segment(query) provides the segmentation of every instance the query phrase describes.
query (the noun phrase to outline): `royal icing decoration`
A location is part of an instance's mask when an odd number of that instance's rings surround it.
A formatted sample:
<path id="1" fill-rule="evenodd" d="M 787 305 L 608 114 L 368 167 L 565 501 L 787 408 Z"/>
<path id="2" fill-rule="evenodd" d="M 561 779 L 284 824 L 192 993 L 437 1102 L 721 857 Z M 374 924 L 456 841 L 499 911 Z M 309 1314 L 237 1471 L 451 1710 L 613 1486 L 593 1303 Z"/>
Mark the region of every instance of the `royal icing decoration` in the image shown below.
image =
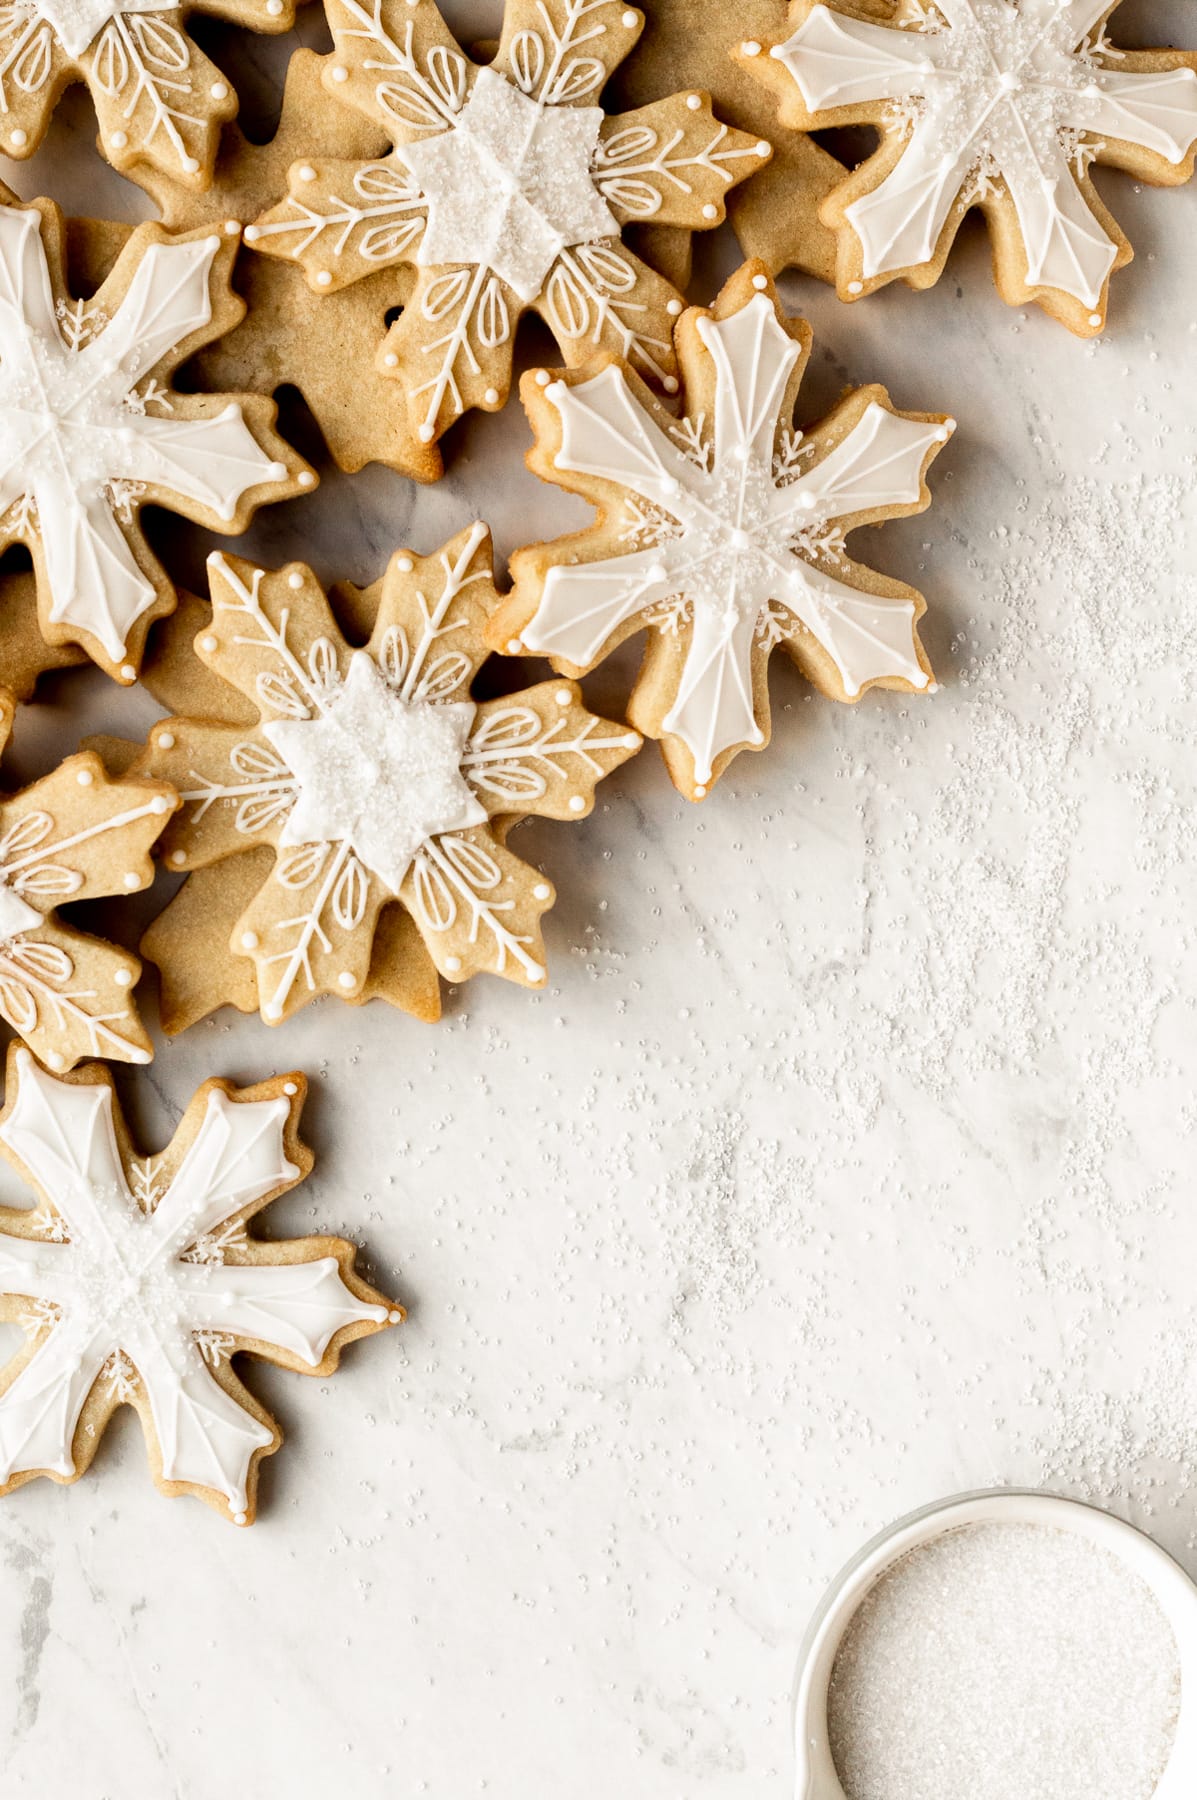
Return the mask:
<path id="1" fill-rule="evenodd" d="M 138 1407 L 158 1481 L 169 1491 L 193 1491 L 242 1525 L 252 1518 L 258 1461 L 281 1442 L 277 1429 L 236 1378 L 230 1360 L 241 1349 L 306 1372 L 329 1373 L 344 1342 L 397 1321 L 401 1315 L 352 1274 L 353 1247 L 334 1238 L 257 1241 L 246 1230 L 248 1219 L 307 1172 L 292 1156 L 300 1079 L 277 1082 L 270 1098 L 209 1081 L 194 1097 L 167 1152 L 156 1158 L 133 1154 L 108 1075 L 95 1065 L 73 1082 L 55 1079 L 19 1049 L 10 1059 L 7 1102 L 0 1120 L 0 1148 L 39 1196 L 36 1211 L 0 1211 L 0 1290 L 30 1339 L 0 1376 L 0 1493 L 42 1473 L 68 1482 L 86 1471 L 112 1410 L 125 1401 Z"/>
<path id="2" fill-rule="evenodd" d="M 877 152 L 876 175 L 842 212 L 857 241 L 861 281 L 871 281 L 929 263 L 935 256 L 950 218 L 1001 193 L 1012 203 L 1024 249 L 1026 287 L 1057 290 L 1090 311 L 1089 327 L 1101 326 L 1106 286 L 1121 249 L 1099 218 L 1085 171 L 1094 159 L 1112 160 L 1117 145 L 1135 146 L 1161 165 L 1160 179 L 1178 178 L 1197 138 L 1197 73 L 1167 52 L 1125 56 L 1103 36 L 1111 0 L 940 0 L 925 9 L 910 0 L 894 25 L 879 24 L 815 4 L 792 36 L 771 53 L 796 83 L 805 107 L 811 114 L 863 107 L 901 147 Z"/>
<path id="3" fill-rule="evenodd" d="M 638 735 L 589 714 L 573 685 L 551 681 L 504 699 L 474 703 L 469 687 L 486 654 L 484 627 L 496 604 L 486 530 L 477 524 L 432 559 L 395 556 L 381 586 L 374 629 L 364 650 L 348 646 L 313 575 L 302 567 L 272 573 L 220 556 L 210 559 L 213 623 L 196 641 L 200 657 L 256 707 L 261 722 L 253 729 L 177 718 L 154 730 L 142 767 L 178 782 L 184 810 L 163 843 L 168 867 L 198 869 L 261 843 L 276 849 L 273 871 L 231 927 L 231 952 L 253 960 L 262 1017 L 276 1023 L 318 992 L 365 999 L 381 908 L 398 899 L 439 971 L 455 981 L 484 969 L 533 986 L 545 980 L 539 922 L 553 889 L 507 850 L 490 821 L 531 814 L 574 819 L 591 810 L 595 783 L 639 747 Z M 169 910 L 153 929 L 155 960 L 170 962 Z"/>
<path id="4" fill-rule="evenodd" d="M 0 1013 L 51 1068 L 66 1070 L 87 1054 L 141 1064 L 150 1061 L 151 1047 L 131 997 L 141 966 L 135 957 L 62 921 L 53 910 L 58 903 L 128 893 L 147 886 L 154 876 L 148 852 L 179 800 L 165 783 L 143 780 L 110 781 L 97 755 L 85 753 L 68 758 L 51 774 L 18 793 L 0 797 Z M 16 708 L 11 696 L 0 690 L 0 751 L 8 741 Z"/>
<path id="5" fill-rule="evenodd" d="M 521 311 L 532 306 L 546 319 L 568 361 L 578 361 L 598 345 L 612 347 L 660 385 L 675 385 L 669 326 L 680 304 L 676 291 L 620 243 L 621 226 L 645 221 L 703 230 L 723 218 L 725 190 L 761 166 L 770 146 L 718 123 L 704 94 L 680 94 L 619 118 L 607 118 L 598 102 L 601 89 L 642 30 L 643 15 L 615 0 L 510 0 L 495 62 L 481 69 L 460 51 L 432 0 L 327 0 L 335 48 L 325 79 L 330 92 L 385 128 L 395 147 L 391 158 L 358 164 L 313 159 L 291 170 L 290 197 L 245 231 L 256 249 L 300 261 L 319 292 L 341 289 L 388 265 L 415 265 L 417 284 L 380 351 L 380 366 L 405 383 L 419 439 L 432 443 L 466 407 L 500 407 L 510 384 L 513 332 Z"/>
<path id="6" fill-rule="evenodd" d="M 138 0 L 116 7 L 108 0 L 12 0 L 0 9 L 0 148 L 13 157 L 28 157 L 41 143 L 60 92 L 78 78 L 87 83 L 96 112 L 104 154 L 119 170 L 135 172 L 142 163 L 167 171 L 193 189 L 204 185 L 211 172 L 220 125 L 236 112 L 236 98 L 221 72 L 196 46 L 184 29 L 185 11 L 209 9 L 259 31 L 284 31 L 294 23 L 294 0 L 234 0 L 218 5 L 196 0 L 185 9 L 163 0 Z"/>
<path id="7" fill-rule="evenodd" d="M 0 397 L 0 542 L 26 541 L 35 555 L 48 637 L 80 643 L 118 678 L 131 681 L 149 619 L 168 609 L 174 596 L 150 555 L 136 519 L 143 498 L 226 529 L 243 529 L 255 501 L 297 491 L 315 479 L 303 467 L 294 476 L 278 453 L 286 449 L 261 422 L 274 415 L 267 402 L 254 401 L 254 427 L 234 400 L 214 412 L 207 398 L 175 393 L 169 374 L 189 348 L 225 327 L 214 321 L 213 295 L 223 281 L 225 306 L 232 244 L 214 235 L 167 241 L 151 226 L 134 235 L 105 286 L 90 304 L 56 297 L 39 210 L 0 207 L 0 353 L 5 375 Z M 48 214 L 46 227 L 57 245 L 61 222 Z M 121 295 L 110 315 L 104 304 L 109 291 Z"/>
<path id="8" fill-rule="evenodd" d="M 950 421 L 894 412 L 881 389 L 860 391 L 830 420 L 806 436 L 792 429 L 794 398 L 809 349 L 809 332 L 784 320 L 764 272 L 749 265 L 730 283 L 712 312 L 691 312 L 677 337 L 688 392 L 711 394 L 711 409 L 692 398 L 680 422 L 670 417 L 613 362 L 591 375 L 529 380 L 525 389 L 534 423 L 554 447 L 536 465 L 541 473 L 602 503 L 606 516 L 590 532 L 515 556 L 516 595 L 493 629 L 496 640 L 517 620 L 520 634 L 506 648 L 549 656 L 576 670 L 590 668 L 629 633 L 647 626 L 669 653 L 668 705 L 631 707 L 634 722 L 686 751 L 680 786 L 699 797 L 735 751 L 767 740 L 767 654 L 778 642 L 792 647 L 804 667 L 804 646 L 816 645 L 834 672 L 829 689 L 852 700 L 876 680 L 925 689 L 931 677 L 914 633 L 922 602 L 910 589 L 890 590 L 844 555 L 843 534 L 869 518 L 916 510 L 926 503 L 925 468 L 949 435 Z M 620 491 L 618 517 L 610 513 L 612 489 Z"/>

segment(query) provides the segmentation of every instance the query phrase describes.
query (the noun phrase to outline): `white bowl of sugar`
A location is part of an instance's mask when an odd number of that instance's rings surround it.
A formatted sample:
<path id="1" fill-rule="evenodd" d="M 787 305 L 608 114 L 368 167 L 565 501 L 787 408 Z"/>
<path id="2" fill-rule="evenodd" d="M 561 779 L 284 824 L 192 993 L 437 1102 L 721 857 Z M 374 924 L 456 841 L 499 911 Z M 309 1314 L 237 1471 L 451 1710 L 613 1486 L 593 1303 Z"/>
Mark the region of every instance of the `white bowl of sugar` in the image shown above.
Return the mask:
<path id="1" fill-rule="evenodd" d="M 1041 1493 L 997 1490 L 958 1496 L 908 1516 L 867 1545 L 836 1579 L 809 1628 L 800 1654 L 795 1696 L 797 1800 L 1193 1800 L 1197 1793 L 1197 1589 L 1177 1563 L 1141 1532 L 1095 1507 Z"/>

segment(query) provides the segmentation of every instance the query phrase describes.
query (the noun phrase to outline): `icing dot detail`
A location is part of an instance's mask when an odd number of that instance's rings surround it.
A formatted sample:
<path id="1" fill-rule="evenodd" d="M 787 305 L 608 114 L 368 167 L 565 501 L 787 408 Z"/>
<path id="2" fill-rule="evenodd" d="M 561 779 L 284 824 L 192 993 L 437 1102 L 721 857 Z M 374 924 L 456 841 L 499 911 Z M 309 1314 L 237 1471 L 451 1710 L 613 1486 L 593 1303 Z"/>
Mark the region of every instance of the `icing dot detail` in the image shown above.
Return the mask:
<path id="1" fill-rule="evenodd" d="M 551 888 L 549 884 L 545 882 L 540 882 L 535 885 L 533 889 L 533 895 L 537 900 L 544 901 L 548 900 L 551 894 Z"/>
<path id="2" fill-rule="evenodd" d="M 683 310 L 683 302 L 675 298 L 668 301 L 666 310 L 670 316 L 677 317 Z"/>
<path id="3" fill-rule="evenodd" d="M 304 579 L 302 574 L 298 571 L 292 571 L 287 577 L 287 584 L 290 589 L 294 590 L 298 590 L 302 588 L 304 584 Z"/>
<path id="4" fill-rule="evenodd" d="M 344 970 L 339 973 L 337 978 L 338 984 L 342 989 L 350 990 L 357 986 L 357 980 L 355 976 L 351 971 Z"/>
<path id="5" fill-rule="evenodd" d="M 168 751 L 174 748 L 176 741 L 174 734 L 168 731 L 161 731 L 156 738 L 156 747 Z"/>
<path id="6" fill-rule="evenodd" d="M 253 951 L 259 947 L 260 940 L 258 932 L 247 930 L 241 934 L 240 941 L 241 948 L 247 951 Z"/>
<path id="7" fill-rule="evenodd" d="M 396 1308 L 391 1308 L 387 1314 L 387 1322 L 393 1325 L 400 1323 L 403 1317 L 402 1311 Z M 409 4 L 414 4 L 416 0 L 409 0 Z"/>
<path id="8" fill-rule="evenodd" d="M 92 785 L 94 778 L 92 771 L 89 769 L 82 769 L 77 772 L 76 779 L 79 786 L 86 787 Z"/>
<path id="9" fill-rule="evenodd" d="M 523 646 L 520 638 L 512 638 L 507 641 L 505 648 L 507 653 L 511 655 L 518 655 L 522 653 Z"/>
<path id="10" fill-rule="evenodd" d="M 204 636 L 200 640 L 200 647 L 202 651 L 209 654 L 214 653 L 218 647 L 218 639 L 213 635 L 209 634 Z"/>
<path id="11" fill-rule="evenodd" d="M 386 352 L 383 357 L 383 362 L 386 367 L 393 368 L 397 366 L 399 359 L 397 353 L 393 352 Z"/>
<path id="12" fill-rule="evenodd" d="M 671 393 L 677 393 L 679 385 L 677 377 L 670 375 L 665 377 L 662 384 L 666 392 Z"/>
<path id="13" fill-rule="evenodd" d="M 404 573 L 410 573 L 414 567 L 414 562 L 411 556 L 405 555 L 396 556 L 394 566 L 400 571 Z"/>
<path id="14" fill-rule="evenodd" d="M 741 47 L 741 54 L 746 57 L 753 58 L 759 56 L 762 51 L 762 45 L 757 40 L 747 40 L 742 42 Z"/>
<path id="15" fill-rule="evenodd" d="M 246 226 L 243 234 L 246 242 L 253 243 L 257 242 L 261 235 L 261 230 L 257 225 L 251 224 Z"/>
<path id="16" fill-rule="evenodd" d="M 57 1050 L 49 1050 L 46 1054 L 46 1061 L 50 1067 L 56 1070 L 60 1070 L 64 1068 L 66 1060 L 64 1054 Z"/>
<path id="17" fill-rule="evenodd" d="M 585 810 L 586 804 L 585 796 L 575 794 L 569 798 L 569 811 L 576 813 L 580 813 Z"/>
<path id="18" fill-rule="evenodd" d="M 562 689 L 557 692 L 554 697 L 557 704 L 561 707 L 568 707 L 571 703 L 573 697 L 571 692 L 567 689 Z"/>
<path id="19" fill-rule="evenodd" d="M 286 1096 L 293 1097 L 298 1093 L 298 1085 L 292 1081 L 286 1081 L 283 1086 L 283 1091 Z"/>
<path id="20" fill-rule="evenodd" d="M 418 436 L 420 441 L 426 443 L 430 442 L 434 436 L 434 428 L 431 424 L 425 423 L 419 427 Z"/>
<path id="21" fill-rule="evenodd" d="M 169 859 L 173 867 L 181 867 L 185 865 L 186 861 L 186 855 L 184 851 L 177 849 L 171 853 Z"/>
<path id="22" fill-rule="evenodd" d="M 188 173 L 193 173 L 197 172 L 200 166 L 198 159 L 191 155 L 186 155 L 181 159 L 182 165 Z"/>
<path id="23" fill-rule="evenodd" d="M 343 65 L 334 65 L 331 71 L 331 75 L 333 80 L 338 83 L 345 83 L 349 78 L 349 69 Z"/>
<path id="24" fill-rule="evenodd" d="M 126 890 L 132 891 L 138 888 L 141 884 L 139 875 L 133 871 L 126 871 L 122 878 L 122 883 Z"/>
<path id="25" fill-rule="evenodd" d="M 858 279 L 854 279 L 847 284 L 849 293 L 859 296 L 863 291 L 863 282 Z"/>
<path id="26" fill-rule="evenodd" d="M 717 218 L 719 209 L 713 202 L 706 202 L 702 208 L 702 215 L 705 219 L 712 220 Z"/>
<path id="27" fill-rule="evenodd" d="M 279 17 L 284 11 L 283 0 L 266 0 L 266 10 L 269 15 L 273 17 Z"/>
<path id="28" fill-rule="evenodd" d="M 309 165 L 302 165 L 298 171 L 299 179 L 305 182 L 310 182 L 317 179 L 317 171 Z"/>
<path id="29" fill-rule="evenodd" d="M 492 386 L 486 389 L 484 395 L 484 401 L 487 406 L 496 406 L 499 402 L 499 393 L 497 389 Z"/>
<path id="30" fill-rule="evenodd" d="M 159 795 L 154 797 L 151 803 L 151 811 L 156 815 L 160 816 L 165 814 L 169 809 L 169 801 L 163 796 Z"/>
<path id="31" fill-rule="evenodd" d="M 760 291 L 764 291 L 768 285 L 768 280 L 767 276 L 758 273 L 752 277 L 752 285 L 755 290 Z"/>
<path id="32" fill-rule="evenodd" d="M 212 98 L 219 101 L 227 98 L 229 90 L 227 84 L 221 81 L 212 83 L 209 91 Z"/>
<path id="33" fill-rule="evenodd" d="M 628 8 L 622 15 L 621 21 L 624 27 L 629 30 L 635 28 L 639 22 L 639 16 L 637 12 Z"/>
<path id="34" fill-rule="evenodd" d="M 686 97 L 686 104 L 689 110 L 695 111 L 700 109 L 701 105 L 701 97 L 697 94 L 691 94 Z"/>
<path id="35" fill-rule="evenodd" d="M 310 470 L 304 469 L 299 472 L 297 476 L 297 481 L 300 486 L 305 488 L 312 487 L 315 483 L 315 474 Z"/>
<path id="36" fill-rule="evenodd" d="M 15 128 L 10 135 L 10 142 L 17 148 L 23 147 L 28 141 L 26 131 L 20 128 Z M 127 136 L 122 132 L 112 134 L 111 141 L 114 147 L 121 148 L 127 141 Z"/>
<path id="37" fill-rule="evenodd" d="M 325 287 L 331 285 L 332 277 L 331 273 L 326 270 L 321 270 L 317 272 L 315 279 L 318 286 Z"/>
<path id="38" fill-rule="evenodd" d="M 759 139 L 755 148 L 755 152 L 758 157 L 763 159 L 771 155 L 772 147 L 767 140 Z"/>
<path id="39" fill-rule="evenodd" d="M 445 958 L 445 969 L 453 973 L 459 972 L 462 966 L 461 958 L 452 955 Z"/>
<path id="40" fill-rule="evenodd" d="M 540 369 L 535 372 L 535 383 L 543 388 L 547 388 L 552 380 L 549 370 Z"/>
<path id="41" fill-rule="evenodd" d="M 120 987 L 129 987 L 132 985 L 133 975 L 130 969 L 122 967 L 115 971 L 113 979 L 115 984 Z"/>

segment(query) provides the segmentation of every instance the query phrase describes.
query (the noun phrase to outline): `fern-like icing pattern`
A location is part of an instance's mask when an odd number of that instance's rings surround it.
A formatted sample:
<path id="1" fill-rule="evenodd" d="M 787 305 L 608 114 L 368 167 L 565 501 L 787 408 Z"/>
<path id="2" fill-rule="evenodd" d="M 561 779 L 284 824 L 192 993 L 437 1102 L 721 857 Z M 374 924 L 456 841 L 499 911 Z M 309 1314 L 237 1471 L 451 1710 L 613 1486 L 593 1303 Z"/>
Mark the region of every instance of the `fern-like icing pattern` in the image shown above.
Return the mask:
<path id="1" fill-rule="evenodd" d="M 1101 33 L 1111 0 L 938 0 L 934 8 L 909 7 L 896 25 L 877 24 L 816 4 L 774 56 L 790 74 L 811 113 L 882 104 L 881 123 L 905 139 L 900 155 L 881 181 L 846 207 L 845 217 L 858 238 L 865 280 L 924 264 L 932 257 L 954 206 L 986 198 L 1001 183 L 1013 202 L 1025 248 L 1027 286 L 1058 289 L 1087 308 L 1099 308 L 1118 251 L 1077 178 L 1110 141 L 1136 146 L 1171 165 L 1182 164 L 1197 139 L 1197 77 L 1189 66 L 1118 68 L 1119 55 Z"/>
<path id="2" fill-rule="evenodd" d="M 689 753 L 697 794 L 704 793 L 721 756 L 765 739 L 757 720 L 767 705 L 761 648 L 810 636 L 832 660 L 846 697 L 855 698 L 869 682 L 892 677 L 922 689 L 930 679 L 916 651 L 914 596 L 895 598 L 853 584 L 841 536 L 846 525 L 877 510 L 920 505 L 924 467 L 949 434 L 948 423 L 897 414 L 876 400 L 865 406 L 846 435 L 823 454 L 791 428 L 794 382 L 803 346 L 783 328 L 765 276 L 741 277 L 743 301 L 722 317 L 698 316 L 697 335 L 715 370 L 714 417 L 690 413 L 678 423 L 647 410 L 617 364 L 583 380 L 538 380 L 559 443 L 546 470 L 614 485 L 624 494 L 621 551 L 607 555 L 608 529 L 568 540 L 548 570 L 514 647 L 587 669 L 631 631 L 644 626 L 677 639 L 684 651 L 660 735 L 679 739 Z"/>
<path id="3" fill-rule="evenodd" d="M 668 319 L 682 308 L 676 292 L 620 243 L 621 224 L 651 220 L 704 228 L 721 218 L 725 189 L 753 171 L 769 147 L 719 124 L 700 95 L 680 95 L 622 119 L 607 119 L 597 101 L 607 78 L 638 36 L 643 18 L 614 0 L 510 0 L 497 60 L 481 69 L 459 50 L 431 0 L 412 8 L 400 0 L 328 0 L 336 54 L 326 79 L 331 90 L 387 129 L 396 145 L 392 158 L 369 164 L 312 162 L 293 171 L 290 197 L 248 229 L 245 237 L 263 252 L 300 260 L 316 288 L 332 292 L 391 262 L 416 265 L 417 287 L 381 351 L 381 364 L 404 380 L 412 399 L 415 430 L 430 443 L 468 406 L 498 407 L 509 387 L 514 327 L 522 310 L 534 305 L 573 361 L 600 343 L 616 350 L 659 384 L 675 386 Z"/>
<path id="4" fill-rule="evenodd" d="M 220 125 L 236 111 L 236 100 L 222 73 L 197 47 L 185 30 L 185 11 L 166 0 L 138 0 L 116 7 L 108 0 L 11 0 L 0 6 L 0 144 L 9 156 L 31 155 L 44 136 L 57 96 L 73 77 L 87 82 L 95 106 L 103 149 L 111 162 L 123 171 L 145 162 L 189 186 L 200 185 L 212 167 Z M 294 0 L 235 0 L 235 5 L 212 8 L 265 32 L 286 29 L 294 22 Z"/>
<path id="5" fill-rule="evenodd" d="M 214 627 L 197 641 L 201 657 L 255 703 L 261 718 L 256 731 L 176 719 L 154 733 L 144 766 L 160 774 L 170 769 L 184 806 L 165 843 L 172 867 L 198 867 L 261 842 L 278 851 L 270 877 L 232 930 L 232 950 L 255 959 L 262 1015 L 276 1022 L 317 991 L 359 998 L 368 979 L 378 914 L 396 899 L 412 914 L 437 969 L 454 980 L 483 968 L 533 985 L 545 979 L 538 921 L 553 893 L 492 834 L 490 819 L 535 813 L 572 819 L 590 810 L 595 782 L 638 747 L 638 736 L 588 714 L 575 687 L 554 681 L 507 699 L 475 704 L 468 690 L 486 652 L 483 630 L 495 600 L 485 529 L 476 525 L 418 571 L 411 557 L 395 557 L 384 581 L 375 629 L 365 650 L 350 649 L 308 570 L 268 573 L 222 557 L 210 559 Z"/>
<path id="6" fill-rule="evenodd" d="M 0 1486 L 37 1472 L 68 1479 L 78 1473 L 76 1435 L 84 1405 L 97 1387 L 107 1405 L 140 1400 L 158 1452 L 163 1482 L 189 1484 L 220 1500 L 238 1523 L 246 1520 L 253 1461 L 277 1443 L 274 1430 L 241 1402 L 228 1357 L 243 1344 L 302 1368 L 319 1369 L 339 1332 L 393 1321 L 395 1312 L 352 1291 L 326 1240 L 291 1242 L 285 1262 L 246 1235 L 244 1220 L 302 1175 L 287 1155 L 283 1137 L 294 1104 L 290 1098 L 238 1099 L 214 1083 L 197 1095 L 180 1129 L 181 1156 L 141 1161 L 122 1154 L 112 1085 L 95 1069 L 86 1082 L 66 1083 L 40 1070 L 27 1051 L 10 1061 L 10 1092 L 0 1128 L 0 1146 L 40 1195 L 39 1210 L 0 1216 L 0 1294 L 21 1297 L 21 1316 L 33 1340 L 32 1355 L 17 1357 L 0 1378 Z"/>

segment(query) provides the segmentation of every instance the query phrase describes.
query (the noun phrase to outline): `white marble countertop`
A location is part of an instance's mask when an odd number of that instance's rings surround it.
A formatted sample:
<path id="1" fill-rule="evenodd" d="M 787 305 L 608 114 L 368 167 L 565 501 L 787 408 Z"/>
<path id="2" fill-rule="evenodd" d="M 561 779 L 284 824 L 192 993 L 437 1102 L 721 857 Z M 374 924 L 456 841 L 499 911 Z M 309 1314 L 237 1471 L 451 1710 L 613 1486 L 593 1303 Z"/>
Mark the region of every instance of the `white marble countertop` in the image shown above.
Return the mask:
<path id="1" fill-rule="evenodd" d="M 942 686 L 929 701 L 875 694 L 853 710 L 818 698 L 777 660 L 773 746 L 742 758 L 701 808 L 678 800 L 652 747 L 606 784 L 588 824 L 526 826 L 517 847 L 549 870 L 561 896 L 547 923 L 552 985 L 538 998 L 485 978 L 450 996 L 439 1028 L 375 1007 L 312 1006 L 282 1032 L 224 1013 L 169 1044 L 121 1089 L 154 1148 L 202 1078 L 306 1069 L 315 1176 L 273 1211 L 274 1229 L 337 1228 L 366 1247 L 371 1274 L 411 1309 L 404 1327 L 352 1350 L 327 1384 L 256 1365 L 248 1377 L 287 1433 L 263 1472 L 261 1519 L 248 1533 L 152 1489 L 134 1415 L 121 1413 L 89 1478 L 69 1490 L 34 1483 L 0 1505 L 0 1791 L 44 1800 L 335 1793 L 505 1800 L 781 1800 L 791 1792 L 788 1698 L 798 1637 L 823 1585 L 866 1536 L 906 1507 L 989 1482 L 1044 1483 L 1142 1522 L 1195 1570 L 1197 893 L 1196 188 L 1157 192 L 1099 176 L 1139 254 L 1114 285 L 1110 336 L 1092 346 L 996 300 L 982 232 L 970 232 L 936 291 L 890 290 L 851 310 L 810 280 L 782 284 L 817 332 L 805 404 L 815 416 L 850 382 L 885 380 L 900 405 L 955 412 L 961 428 L 934 471 L 932 511 L 875 534 L 869 556 L 927 592 L 926 637 Z M 428 551 L 475 515 L 492 523 L 501 553 L 583 515 L 522 468 L 527 426 L 516 406 L 457 435 L 444 483 L 423 491 L 377 467 L 263 515 L 245 542 L 266 561 L 306 556 L 324 577 L 372 578 L 399 544 Z M 141 730 L 154 708 L 89 674 L 56 678 L 19 722 L 17 769 L 45 767 L 88 729 Z M 131 203 L 128 187 L 98 182 L 86 107 L 72 98 L 46 152 L 19 177 L 80 208 Z M 1196 42 L 1191 8 L 1161 3 L 1126 6 L 1128 37 Z M 728 233 L 700 253 L 693 295 L 706 300 L 736 254 Z M 589 684 L 611 705 L 627 660 Z"/>

